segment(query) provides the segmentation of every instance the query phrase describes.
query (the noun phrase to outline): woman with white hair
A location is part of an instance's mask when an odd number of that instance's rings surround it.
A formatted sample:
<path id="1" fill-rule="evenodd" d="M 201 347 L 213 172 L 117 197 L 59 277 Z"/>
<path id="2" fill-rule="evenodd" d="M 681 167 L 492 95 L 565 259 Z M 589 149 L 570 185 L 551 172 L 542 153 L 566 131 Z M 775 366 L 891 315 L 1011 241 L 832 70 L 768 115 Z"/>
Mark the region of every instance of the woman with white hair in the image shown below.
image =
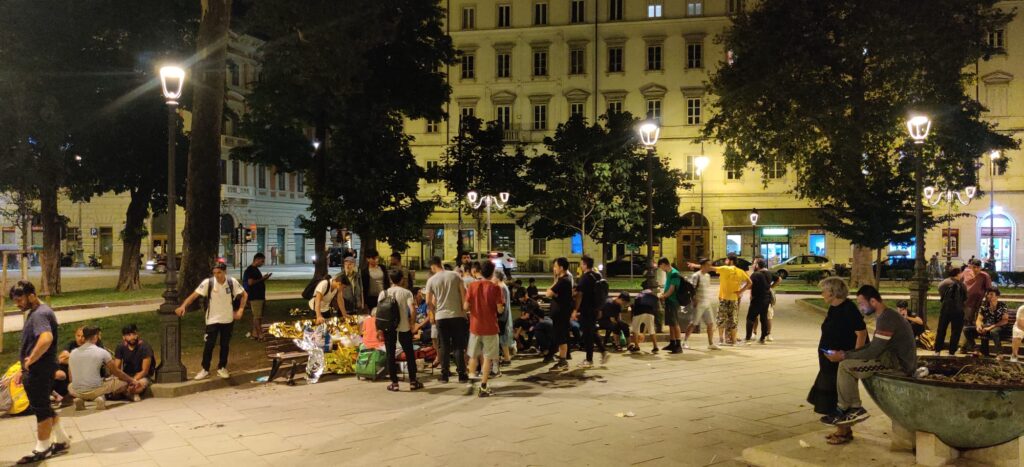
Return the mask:
<path id="1" fill-rule="evenodd" d="M 838 372 L 838 364 L 829 360 L 824 353 L 840 350 L 849 351 L 861 348 L 867 343 L 867 331 L 863 316 L 855 304 L 848 299 L 849 289 L 845 281 L 837 277 L 830 277 L 820 281 L 821 295 L 828 307 L 827 314 L 821 327 L 822 331 L 818 350 L 819 372 L 807 398 L 808 402 L 813 405 L 816 412 L 826 416 L 834 412 L 838 401 L 836 380 Z M 825 437 L 830 445 L 848 444 L 853 438 L 851 426 L 837 426 L 837 431 Z"/>

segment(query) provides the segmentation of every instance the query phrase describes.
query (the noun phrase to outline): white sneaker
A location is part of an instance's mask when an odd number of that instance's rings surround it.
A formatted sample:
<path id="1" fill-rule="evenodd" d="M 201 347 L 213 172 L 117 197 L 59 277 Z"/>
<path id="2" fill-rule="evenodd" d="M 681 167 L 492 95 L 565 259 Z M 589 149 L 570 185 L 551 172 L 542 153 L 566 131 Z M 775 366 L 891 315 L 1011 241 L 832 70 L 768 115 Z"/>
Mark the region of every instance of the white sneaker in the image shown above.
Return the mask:
<path id="1" fill-rule="evenodd" d="M 141 400 L 141 398 L 139 394 L 134 394 L 132 397 L 132 401 L 135 402 L 140 402 Z"/>
<path id="2" fill-rule="evenodd" d="M 583 369 L 588 369 L 592 367 L 592 363 L 588 361 L 584 360 L 577 365 L 578 368 Z"/>
<path id="3" fill-rule="evenodd" d="M 1010 356 L 1009 361 L 1012 363 L 1019 363 L 1019 360 L 1017 356 Z"/>
<path id="4" fill-rule="evenodd" d="M 74 404 L 76 412 L 77 411 L 83 411 L 86 409 L 86 405 L 84 399 L 78 398 L 76 397 L 74 400 Z"/>
<path id="5" fill-rule="evenodd" d="M 765 339 L 769 342 L 773 342 L 774 341 L 772 336 L 770 335 Z"/>
<path id="6" fill-rule="evenodd" d="M 230 377 L 229 371 L 225 369 L 227 368 L 221 368 L 217 370 L 217 374 L 220 378 L 227 379 Z"/>
<path id="7" fill-rule="evenodd" d="M 715 344 L 712 344 L 708 346 L 708 350 L 721 350 L 721 347 Z"/>
<path id="8" fill-rule="evenodd" d="M 105 401 L 106 403 L 105 397 L 103 396 L 98 396 L 94 401 L 96 405 L 96 410 L 105 410 L 106 408 Z"/>
<path id="9" fill-rule="evenodd" d="M 201 380 L 205 379 L 209 377 L 209 373 L 207 370 L 203 369 L 198 372 L 194 378 L 194 380 Z"/>
<path id="10" fill-rule="evenodd" d="M 692 348 L 688 345 L 689 344 L 685 342 L 682 344 L 682 348 L 685 350 L 689 350 Z"/>

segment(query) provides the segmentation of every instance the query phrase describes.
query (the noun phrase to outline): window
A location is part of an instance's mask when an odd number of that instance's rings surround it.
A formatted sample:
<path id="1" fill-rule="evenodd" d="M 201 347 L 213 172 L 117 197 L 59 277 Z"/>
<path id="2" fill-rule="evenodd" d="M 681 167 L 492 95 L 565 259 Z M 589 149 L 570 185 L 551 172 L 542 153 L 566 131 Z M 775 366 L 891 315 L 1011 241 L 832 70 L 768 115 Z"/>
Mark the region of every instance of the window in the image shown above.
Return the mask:
<path id="1" fill-rule="evenodd" d="M 608 50 L 608 72 L 623 72 L 623 47 L 610 47 Z"/>
<path id="2" fill-rule="evenodd" d="M 698 174 L 698 171 L 696 165 L 696 158 L 700 156 L 686 156 L 686 169 L 683 175 L 685 180 L 692 181 L 699 180 L 702 174 Z"/>
<path id="3" fill-rule="evenodd" d="M 461 78 L 465 80 L 471 79 L 475 79 L 475 55 L 471 54 L 463 54 L 461 61 Z"/>
<path id="4" fill-rule="evenodd" d="M 475 117 L 475 107 L 460 107 L 460 120 L 459 122 L 460 128 L 463 124 L 464 120 L 470 117 Z"/>
<path id="5" fill-rule="evenodd" d="M 547 130 L 547 104 L 535 104 L 533 108 L 534 117 L 533 128 L 535 130 Z"/>
<path id="6" fill-rule="evenodd" d="M 533 55 L 533 76 L 548 76 L 547 63 L 547 50 L 545 49 L 543 50 L 534 50 Z"/>
<path id="7" fill-rule="evenodd" d="M 733 15 L 741 13 L 745 10 L 745 0 L 728 0 L 727 10 L 728 14 Z"/>
<path id="8" fill-rule="evenodd" d="M 232 160 L 231 164 L 232 184 L 237 185 L 241 185 L 240 166 L 240 162 L 237 160 Z"/>
<path id="9" fill-rule="evenodd" d="M 701 124 L 701 98 L 697 97 L 695 98 L 686 98 L 687 110 L 687 125 L 697 125 Z"/>
<path id="10" fill-rule="evenodd" d="M 548 14 L 547 8 L 548 6 L 546 2 L 539 2 L 534 4 L 534 25 L 548 25 L 547 12 Z"/>
<path id="11" fill-rule="evenodd" d="M 286 188 L 286 174 L 281 171 L 276 171 L 276 190 L 280 191 L 284 191 Z"/>
<path id="12" fill-rule="evenodd" d="M 690 69 L 699 69 L 703 67 L 703 50 L 702 43 L 696 42 L 698 43 L 688 43 L 687 46 L 686 68 Z"/>
<path id="13" fill-rule="evenodd" d="M 259 165 L 255 167 L 257 174 L 257 187 L 260 189 L 267 189 L 266 170 L 265 166 Z"/>
<path id="14" fill-rule="evenodd" d="M 501 128 L 504 130 L 508 130 L 511 129 L 511 105 L 500 105 L 496 107 L 496 120 Z"/>
<path id="15" fill-rule="evenodd" d="M 227 184 L 227 161 L 220 159 L 219 161 L 220 183 L 223 184 Z"/>
<path id="16" fill-rule="evenodd" d="M 585 22 L 585 4 L 584 0 L 571 0 L 571 13 L 570 15 L 571 23 L 581 23 Z"/>
<path id="17" fill-rule="evenodd" d="M 703 16 L 703 1 L 687 1 L 687 15 L 692 17 L 697 16 Z"/>
<path id="18" fill-rule="evenodd" d="M 623 108 L 623 104 L 621 100 L 614 100 L 608 102 L 607 113 L 610 114 L 617 113 L 621 113 Z"/>
<path id="19" fill-rule="evenodd" d="M 462 30 L 471 30 L 475 29 L 475 7 L 463 7 L 462 14 Z"/>
<path id="20" fill-rule="evenodd" d="M 623 6 L 624 0 L 609 0 L 609 8 L 608 21 L 619 21 L 623 19 L 623 15 L 624 11 Z"/>
<path id="21" fill-rule="evenodd" d="M 769 179 L 779 179 L 785 177 L 786 169 L 784 163 L 779 161 L 773 161 L 766 169 L 766 177 Z"/>
<path id="22" fill-rule="evenodd" d="M 234 62 L 229 60 L 227 63 L 227 70 L 229 77 L 231 86 L 240 86 L 240 73 L 239 66 Z"/>
<path id="23" fill-rule="evenodd" d="M 585 104 L 581 102 L 577 102 L 573 103 L 570 103 L 570 117 L 579 116 L 584 116 L 585 112 Z"/>
<path id="24" fill-rule="evenodd" d="M 585 74 L 585 50 L 582 48 L 574 48 L 570 50 L 570 64 L 569 75 L 580 75 Z"/>
<path id="25" fill-rule="evenodd" d="M 661 18 L 663 5 L 661 0 L 648 0 L 647 13 L 647 18 Z"/>
<path id="26" fill-rule="evenodd" d="M 989 32 L 987 38 L 987 43 L 989 47 L 1000 49 L 1005 49 L 1005 29 L 998 29 Z"/>
<path id="27" fill-rule="evenodd" d="M 498 10 L 498 17 L 497 28 L 507 28 L 511 27 L 511 4 L 501 4 L 497 6 Z"/>
<path id="28" fill-rule="evenodd" d="M 659 121 L 662 114 L 662 101 L 659 99 L 650 99 L 646 101 L 646 112 L 647 118 L 652 119 Z"/>
<path id="29" fill-rule="evenodd" d="M 959 256 L 959 229 L 944 229 L 942 231 L 942 244 L 943 256 L 955 257 Z"/>
<path id="30" fill-rule="evenodd" d="M 531 255 L 546 255 L 546 239 L 542 238 L 533 238 L 532 242 Z"/>
<path id="31" fill-rule="evenodd" d="M 296 177 L 296 191 L 300 193 L 305 193 L 305 173 L 299 172 Z"/>
<path id="32" fill-rule="evenodd" d="M 742 177 L 742 170 L 738 169 L 727 169 L 726 174 L 728 180 L 740 180 Z"/>
<path id="33" fill-rule="evenodd" d="M 508 52 L 500 52 L 496 55 L 497 69 L 497 78 L 510 78 L 511 74 L 511 54 Z"/>
<path id="34" fill-rule="evenodd" d="M 662 45 L 652 45 L 647 47 L 647 71 L 662 70 Z"/>
<path id="35" fill-rule="evenodd" d="M 431 134 L 438 133 L 439 129 L 439 122 L 431 120 L 427 120 L 426 124 L 426 128 L 425 132 L 429 134 Z"/>

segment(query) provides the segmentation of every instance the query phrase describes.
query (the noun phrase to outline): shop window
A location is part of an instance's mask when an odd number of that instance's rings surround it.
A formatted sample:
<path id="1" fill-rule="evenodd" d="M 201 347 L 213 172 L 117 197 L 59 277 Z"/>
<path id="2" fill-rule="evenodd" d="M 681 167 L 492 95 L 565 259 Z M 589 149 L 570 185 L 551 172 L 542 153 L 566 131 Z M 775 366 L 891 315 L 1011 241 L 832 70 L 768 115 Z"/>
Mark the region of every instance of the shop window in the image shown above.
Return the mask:
<path id="1" fill-rule="evenodd" d="M 583 239 L 581 233 L 575 233 L 571 239 L 571 254 L 575 255 L 579 255 L 583 253 Z"/>
<path id="2" fill-rule="evenodd" d="M 813 255 L 822 256 L 826 256 L 826 251 L 825 234 L 810 234 L 808 243 L 809 253 Z"/>
<path id="3" fill-rule="evenodd" d="M 742 255 L 742 235 L 734 234 L 726 235 L 726 254 L 733 254 Z"/>
<path id="4" fill-rule="evenodd" d="M 491 241 L 492 247 L 495 251 L 502 251 L 509 252 L 514 254 L 515 250 L 515 225 L 511 224 L 497 224 L 492 226 L 492 233 L 493 237 Z"/>

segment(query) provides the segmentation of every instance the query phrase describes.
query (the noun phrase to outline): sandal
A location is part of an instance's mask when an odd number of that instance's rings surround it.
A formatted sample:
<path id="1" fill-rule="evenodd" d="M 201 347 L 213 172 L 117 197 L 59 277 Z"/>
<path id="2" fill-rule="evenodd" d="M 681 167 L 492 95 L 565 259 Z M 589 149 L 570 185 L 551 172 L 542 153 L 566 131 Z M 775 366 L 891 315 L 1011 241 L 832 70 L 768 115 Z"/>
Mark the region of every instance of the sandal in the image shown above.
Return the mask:
<path id="1" fill-rule="evenodd" d="M 398 383 L 392 383 L 387 386 L 387 391 L 397 392 L 400 390 L 399 385 Z"/>
<path id="2" fill-rule="evenodd" d="M 412 381 L 410 384 L 410 391 L 414 391 L 419 389 L 423 389 L 424 385 L 418 381 Z"/>
<path id="3" fill-rule="evenodd" d="M 843 435 L 836 433 L 829 434 L 826 438 L 828 444 L 833 445 L 840 445 L 847 444 L 854 439 L 853 433 L 852 432 L 846 435 Z"/>

